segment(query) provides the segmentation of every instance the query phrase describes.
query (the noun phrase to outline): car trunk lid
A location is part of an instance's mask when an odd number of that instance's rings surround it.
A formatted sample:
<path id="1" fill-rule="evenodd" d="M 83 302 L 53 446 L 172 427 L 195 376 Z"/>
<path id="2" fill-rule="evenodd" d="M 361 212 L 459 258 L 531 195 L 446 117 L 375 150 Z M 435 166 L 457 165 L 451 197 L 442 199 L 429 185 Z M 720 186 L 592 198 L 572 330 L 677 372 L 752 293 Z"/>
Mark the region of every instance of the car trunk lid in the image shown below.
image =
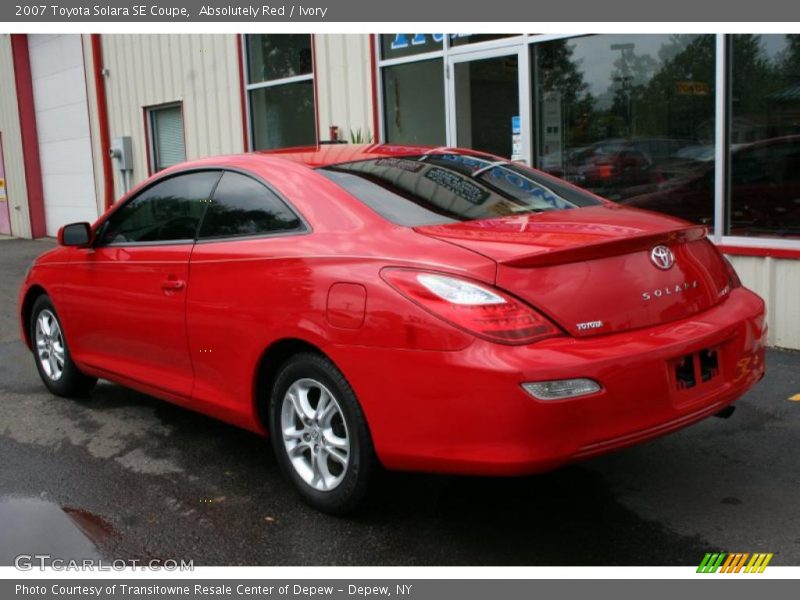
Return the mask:
<path id="1" fill-rule="evenodd" d="M 724 299 L 730 290 L 727 271 L 722 258 L 706 238 L 705 228 L 662 215 L 613 205 L 544 212 L 511 217 L 419 227 L 415 231 L 477 252 L 498 262 L 496 285 L 520 297 L 551 318 L 574 336 L 581 337 L 630 330 L 685 318 L 709 308 Z M 675 259 L 668 269 L 658 265 L 652 249 L 661 246 L 668 248 Z"/>

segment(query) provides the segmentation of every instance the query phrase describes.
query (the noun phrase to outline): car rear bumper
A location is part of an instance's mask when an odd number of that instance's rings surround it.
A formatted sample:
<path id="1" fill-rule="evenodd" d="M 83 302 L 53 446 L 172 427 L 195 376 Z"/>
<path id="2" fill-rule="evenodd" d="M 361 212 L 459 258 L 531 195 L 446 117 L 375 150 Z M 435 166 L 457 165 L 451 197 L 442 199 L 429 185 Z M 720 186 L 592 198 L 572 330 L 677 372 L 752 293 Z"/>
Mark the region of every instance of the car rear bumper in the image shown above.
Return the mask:
<path id="1" fill-rule="evenodd" d="M 736 400 L 763 376 L 766 332 L 764 303 L 757 295 L 740 287 L 719 305 L 694 317 L 647 329 L 580 339 L 567 337 L 550 339 L 530 346 L 516 347 L 477 341 L 464 350 L 453 352 L 432 352 L 350 347 L 334 356 L 362 402 L 379 458 L 388 469 L 499 475 L 533 473 L 638 443 L 686 426 L 718 412 Z M 520 387 L 523 382 L 579 378 L 592 378 L 603 386 L 599 393 L 555 402 L 535 400 Z M 685 357 L 691 359 L 703 350 L 714 350 L 718 357 L 718 369 L 710 379 L 683 390 L 676 379 L 675 360 Z"/>

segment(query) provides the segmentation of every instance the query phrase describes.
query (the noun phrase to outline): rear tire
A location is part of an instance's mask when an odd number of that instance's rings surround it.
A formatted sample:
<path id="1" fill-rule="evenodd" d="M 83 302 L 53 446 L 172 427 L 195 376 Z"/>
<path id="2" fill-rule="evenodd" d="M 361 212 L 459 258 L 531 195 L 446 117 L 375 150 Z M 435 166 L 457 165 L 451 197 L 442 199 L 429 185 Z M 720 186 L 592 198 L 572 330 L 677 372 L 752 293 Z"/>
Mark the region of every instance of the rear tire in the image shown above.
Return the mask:
<path id="1" fill-rule="evenodd" d="M 363 412 L 351 387 L 343 375 L 329 359 L 313 353 L 301 353 L 292 357 L 281 367 L 271 390 L 269 415 L 272 444 L 281 469 L 292 482 L 303 500 L 312 507 L 329 514 L 344 514 L 355 510 L 364 498 L 374 460 L 374 450 Z"/>
<path id="2" fill-rule="evenodd" d="M 95 386 L 97 379 L 83 374 L 77 367 L 72 360 L 66 338 L 58 316 L 49 296 L 41 294 L 33 304 L 29 326 L 29 333 L 35 361 L 37 369 L 43 382 L 50 392 L 57 396 L 72 397 L 84 395 Z"/>

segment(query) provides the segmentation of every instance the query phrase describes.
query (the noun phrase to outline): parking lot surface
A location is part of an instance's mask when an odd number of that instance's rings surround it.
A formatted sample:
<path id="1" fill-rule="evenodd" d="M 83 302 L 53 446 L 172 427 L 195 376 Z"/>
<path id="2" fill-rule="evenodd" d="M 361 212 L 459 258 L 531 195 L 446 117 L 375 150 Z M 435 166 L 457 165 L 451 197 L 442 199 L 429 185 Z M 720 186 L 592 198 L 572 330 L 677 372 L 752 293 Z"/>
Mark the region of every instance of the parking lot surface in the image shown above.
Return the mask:
<path id="1" fill-rule="evenodd" d="M 627 450 L 534 477 L 499 479 L 380 473 L 366 508 L 355 516 L 334 519 L 305 507 L 280 475 L 269 444 L 260 437 L 104 381 L 84 400 L 66 400 L 49 395 L 39 380 L 32 357 L 18 338 L 15 297 L 25 270 L 35 256 L 52 246 L 52 241 L 0 240 L 0 523 L 0 564 L 12 564 L 15 555 L 50 553 L 67 558 L 193 560 L 195 565 L 697 565 L 708 550 L 774 552 L 773 565 L 800 565 L 800 402 L 788 400 L 800 391 L 800 353 L 772 350 L 768 354 L 768 376 L 741 401 L 730 420 L 711 418 L 685 430 Z"/>

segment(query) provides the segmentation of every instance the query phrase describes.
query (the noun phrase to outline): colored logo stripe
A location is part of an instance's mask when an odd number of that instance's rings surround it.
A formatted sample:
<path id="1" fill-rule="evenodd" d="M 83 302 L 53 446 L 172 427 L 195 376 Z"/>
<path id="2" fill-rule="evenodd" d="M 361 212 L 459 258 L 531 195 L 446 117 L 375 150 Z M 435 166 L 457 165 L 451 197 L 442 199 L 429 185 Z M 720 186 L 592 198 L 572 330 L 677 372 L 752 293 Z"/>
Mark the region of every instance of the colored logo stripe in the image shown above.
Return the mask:
<path id="1" fill-rule="evenodd" d="M 773 553 L 755 553 L 751 555 L 750 553 L 706 553 L 702 561 L 697 569 L 697 573 L 715 573 L 718 571 L 721 573 L 763 573 L 773 556 Z"/>

